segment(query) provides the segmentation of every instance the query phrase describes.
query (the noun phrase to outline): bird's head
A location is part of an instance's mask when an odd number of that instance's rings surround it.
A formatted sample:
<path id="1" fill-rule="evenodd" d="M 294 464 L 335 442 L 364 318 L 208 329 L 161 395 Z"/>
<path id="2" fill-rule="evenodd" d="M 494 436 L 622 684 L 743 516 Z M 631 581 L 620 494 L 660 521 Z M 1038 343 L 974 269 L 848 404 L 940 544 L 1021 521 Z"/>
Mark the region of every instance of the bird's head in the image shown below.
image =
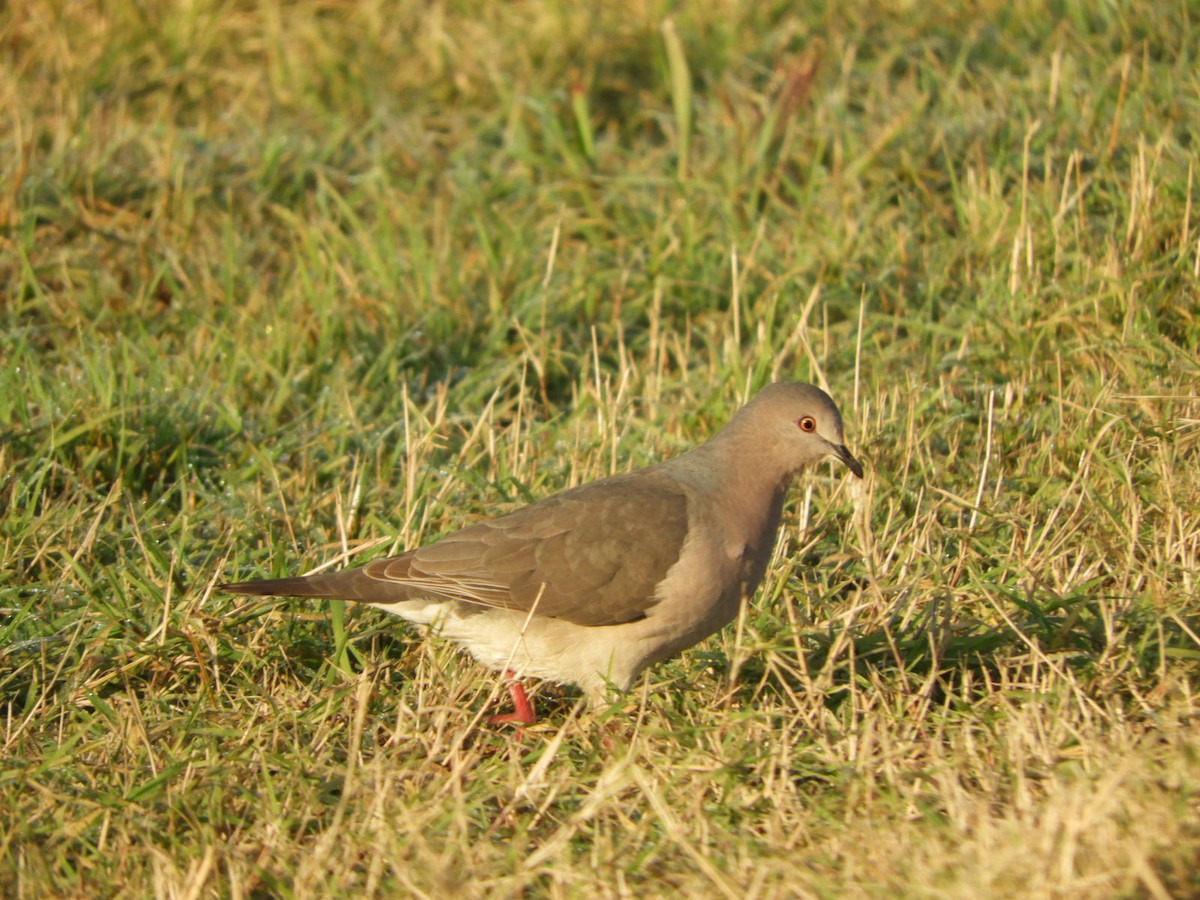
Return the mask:
<path id="1" fill-rule="evenodd" d="M 764 387 L 736 415 L 730 425 L 735 425 L 740 438 L 752 447 L 755 441 L 761 441 L 761 449 L 782 458 L 774 461 L 785 471 L 794 471 L 812 465 L 826 457 L 833 457 L 845 464 L 856 477 L 863 478 L 863 468 L 845 445 L 841 416 L 835 403 L 824 391 L 812 385 L 794 382 L 777 382 Z"/>

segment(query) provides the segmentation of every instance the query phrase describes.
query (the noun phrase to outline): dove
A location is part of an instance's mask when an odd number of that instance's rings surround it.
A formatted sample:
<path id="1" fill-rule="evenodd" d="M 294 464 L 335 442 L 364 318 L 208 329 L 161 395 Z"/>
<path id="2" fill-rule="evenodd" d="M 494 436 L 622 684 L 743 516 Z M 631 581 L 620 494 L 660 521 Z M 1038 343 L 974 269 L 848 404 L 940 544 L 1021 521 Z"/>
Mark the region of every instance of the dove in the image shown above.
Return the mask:
<path id="1" fill-rule="evenodd" d="M 666 461 L 571 488 L 504 515 L 472 524 L 429 544 L 352 569 L 312 575 L 222 584 L 220 590 L 251 595 L 341 599 L 364 603 L 394 614 L 464 646 L 480 664 L 507 673 L 515 713 L 490 717 L 494 721 L 537 721 L 520 679 L 531 677 L 577 686 L 595 703 L 602 703 L 610 687 L 626 691 L 645 669 L 703 640 L 734 620 L 762 582 L 777 538 L 788 487 L 798 473 L 828 457 L 839 461 L 861 480 L 864 470 L 845 444 L 840 410 L 824 391 L 807 383 L 781 382 L 766 385 L 705 443 Z"/>

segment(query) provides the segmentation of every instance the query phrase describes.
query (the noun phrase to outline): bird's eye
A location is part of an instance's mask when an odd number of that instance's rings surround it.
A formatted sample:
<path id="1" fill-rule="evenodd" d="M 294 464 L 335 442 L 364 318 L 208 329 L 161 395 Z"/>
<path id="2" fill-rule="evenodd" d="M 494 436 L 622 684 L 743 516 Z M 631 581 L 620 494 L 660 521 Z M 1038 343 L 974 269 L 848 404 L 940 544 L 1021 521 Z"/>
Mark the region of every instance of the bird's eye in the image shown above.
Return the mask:
<path id="1" fill-rule="evenodd" d="M 814 418 L 810 416 L 806 416 L 799 419 L 796 424 L 803 432 L 815 432 L 816 428 L 816 423 Z"/>

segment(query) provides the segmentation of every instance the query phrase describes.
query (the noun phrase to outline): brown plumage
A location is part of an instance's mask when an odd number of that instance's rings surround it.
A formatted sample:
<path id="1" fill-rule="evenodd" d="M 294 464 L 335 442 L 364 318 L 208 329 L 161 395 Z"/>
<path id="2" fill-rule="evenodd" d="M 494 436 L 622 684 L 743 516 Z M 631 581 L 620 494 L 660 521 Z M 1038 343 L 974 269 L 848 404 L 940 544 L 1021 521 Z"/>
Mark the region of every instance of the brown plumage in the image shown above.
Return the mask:
<path id="1" fill-rule="evenodd" d="M 509 514 L 462 529 L 424 547 L 354 569 L 318 575 L 222 585 L 222 590 L 259 595 L 336 598 L 365 602 L 432 628 L 466 646 L 484 665 L 580 686 L 599 699 L 609 684 L 625 690 L 646 667 L 706 637 L 731 621 L 762 580 L 775 540 L 787 486 L 799 470 L 831 455 L 861 478 L 863 469 L 843 444 L 841 416 L 831 399 L 815 386 L 779 382 L 763 389 L 705 444 L 664 463 L 567 490 Z"/>

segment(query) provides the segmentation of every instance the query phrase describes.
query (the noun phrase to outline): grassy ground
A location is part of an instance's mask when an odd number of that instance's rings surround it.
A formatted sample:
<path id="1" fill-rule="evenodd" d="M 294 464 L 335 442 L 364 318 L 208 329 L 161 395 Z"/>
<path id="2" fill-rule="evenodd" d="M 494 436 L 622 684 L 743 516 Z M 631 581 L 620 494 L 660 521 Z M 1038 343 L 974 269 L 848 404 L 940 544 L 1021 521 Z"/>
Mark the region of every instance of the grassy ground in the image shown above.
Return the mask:
<path id="1" fill-rule="evenodd" d="M 643 896 L 1180 897 L 1200 894 L 1200 363 L 1197 11 L 1191 3 L 697 3 L 419 3 L 205 0 L 173 4 L 31 0 L 0 10 L 0 716 L 0 896 Z M 798 485 L 768 582 L 738 625 L 660 667 L 604 715 L 579 712 L 573 693 L 541 688 L 543 723 L 520 736 L 481 720 L 505 702 L 496 680 L 444 643 L 427 643 L 378 612 L 220 596 L 216 581 L 290 572 L 396 550 L 562 487 L 679 452 L 709 434 L 752 389 L 773 378 L 828 381 L 868 475 L 861 485 L 825 466 Z"/>

